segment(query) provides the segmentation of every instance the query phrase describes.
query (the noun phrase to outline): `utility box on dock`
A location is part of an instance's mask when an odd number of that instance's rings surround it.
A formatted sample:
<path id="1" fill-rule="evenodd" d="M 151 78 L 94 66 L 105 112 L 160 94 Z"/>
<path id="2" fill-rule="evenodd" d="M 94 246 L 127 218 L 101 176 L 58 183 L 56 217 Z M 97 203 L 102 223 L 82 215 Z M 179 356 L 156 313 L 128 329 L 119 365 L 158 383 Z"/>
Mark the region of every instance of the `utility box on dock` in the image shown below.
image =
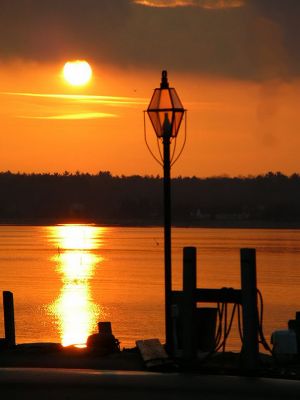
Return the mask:
<path id="1" fill-rule="evenodd" d="M 297 355 L 298 351 L 297 340 L 296 332 L 290 328 L 285 330 L 278 330 L 273 332 L 271 336 L 271 342 L 273 346 L 273 352 L 276 357 L 284 359 L 288 358 L 292 358 Z"/>

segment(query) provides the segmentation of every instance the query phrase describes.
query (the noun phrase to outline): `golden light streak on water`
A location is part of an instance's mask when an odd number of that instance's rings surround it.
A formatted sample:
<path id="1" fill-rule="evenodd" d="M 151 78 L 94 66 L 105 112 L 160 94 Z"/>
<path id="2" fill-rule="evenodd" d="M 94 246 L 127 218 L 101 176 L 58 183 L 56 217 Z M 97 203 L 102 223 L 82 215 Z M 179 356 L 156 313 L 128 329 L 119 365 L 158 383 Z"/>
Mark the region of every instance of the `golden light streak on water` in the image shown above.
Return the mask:
<path id="1" fill-rule="evenodd" d="M 99 235 L 100 237 L 104 230 L 104 228 L 86 225 L 71 224 L 69 225 L 61 225 L 54 227 L 56 235 L 58 241 L 59 248 L 66 250 L 91 250 L 97 248 L 97 240 Z"/>
<path id="2" fill-rule="evenodd" d="M 57 244 L 57 254 L 52 259 L 56 264 L 56 271 L 61 275 L 62 285 L 60 293 L 56 300 L 50 305 L 49 309 L 58 323 L 62 346 L 74 345 L 82 347 L 85 346 L 87 338 L 95 329 L 98 319 L 101 314 L 101 308 L 93 302 L 90 289 L 90 282 L 93 277 L 96 268 L 102 260 L 101 256 L 92 253 L 101 246 L 101 237 L 105 229 L 87 225 L 63 225 L 55 227 L 51 227 L 50 237 L 50 241 Z"/>

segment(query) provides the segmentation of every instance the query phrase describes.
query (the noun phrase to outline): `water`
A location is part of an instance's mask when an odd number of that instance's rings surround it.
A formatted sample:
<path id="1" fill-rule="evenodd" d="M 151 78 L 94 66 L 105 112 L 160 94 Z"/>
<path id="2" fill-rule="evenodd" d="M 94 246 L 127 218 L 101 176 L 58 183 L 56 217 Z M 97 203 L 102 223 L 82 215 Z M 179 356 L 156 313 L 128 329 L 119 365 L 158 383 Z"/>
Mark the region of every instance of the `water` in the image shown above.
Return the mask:
<path id="1" fill-rule="evenodd" d="M 121 347 L 134 347 L 135 340 L 158 337 L 164 342 L 164 297 L 163 232 L 162 228 L 135 228 L 62 225 L 50 227 L 0 226 L 0 289 L 14 292 L 17 343 L 36 342 L 60 342 L 64 344 L 84 344 L 88 335 L 97 331 L 97 321 L 111 321 L 114 334 L 121 342 Z M 274 230 L 174 228 L 172 232 L 173 288 L 179 291 L 182 287 L 182 250 L 184 246 L 197 246 L 198 287 L 216 288 L 227 287 L 240 288 L 240 272 L 239 249 L 245 247 L 257 248 L 257 281 L 264 298 L 264 330 L 268 341 L 272 331 L 286 328 L 288 319 L 293 319 L 300 306 L 300 230 Z M 240 350 L 240 341 L 235 322 L 228 349 Z M 0 323 L 0 337 L 4 336 L 2 323 Z M 0 316 L 2 322 L 3 316 L 1 308 Z"/>

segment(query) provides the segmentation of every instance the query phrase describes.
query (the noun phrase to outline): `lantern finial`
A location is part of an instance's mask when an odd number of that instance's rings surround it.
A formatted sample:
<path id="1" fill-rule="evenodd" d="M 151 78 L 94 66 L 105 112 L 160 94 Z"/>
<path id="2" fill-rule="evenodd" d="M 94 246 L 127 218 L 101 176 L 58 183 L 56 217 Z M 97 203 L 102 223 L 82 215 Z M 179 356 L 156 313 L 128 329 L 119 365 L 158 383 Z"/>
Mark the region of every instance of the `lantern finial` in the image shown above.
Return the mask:
<path id="1" fill-rule="evenodd" d="M 163 89 L 168 89 L 169 87 L 169 85 L 167 75 L 167 71 L 165 70 L 163 70 L 162 73 L 161 83 L 160 88 Z"/>

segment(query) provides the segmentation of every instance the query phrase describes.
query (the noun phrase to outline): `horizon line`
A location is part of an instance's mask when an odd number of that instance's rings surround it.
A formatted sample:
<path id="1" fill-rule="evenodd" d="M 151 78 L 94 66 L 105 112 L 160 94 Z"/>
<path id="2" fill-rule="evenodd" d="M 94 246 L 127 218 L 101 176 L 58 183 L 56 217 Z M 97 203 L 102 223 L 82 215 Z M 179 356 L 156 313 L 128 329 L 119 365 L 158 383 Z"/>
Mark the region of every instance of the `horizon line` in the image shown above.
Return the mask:
<path id="1" fill-rule="evenodd" d="M 111 178 L 123 178 L 134 177 L 162 179 L 164 178 L 159 174 L 146 174 L 142 175 L 137 173 L 128 175 L 120 174 L 122 175 L 115 174 L 114 176 L 109 170 L 105 170 L 93 173 L 89 172 L 74 171 L 54 172 L 13 172 L 9 170 L 0 170 L 0 175 L 6 174 L 17 175 L 26 175 L 30 176 L 34 175 L 67 176 L 74 177 L 82 175 L 85 175 L 93 177 L 104 175 L 108 176 Z M 185 179 L 242 179 L 246 178 L 249 179 L 261 177 L 273 176 L 290 178 L 294 176 L 300 177 L 300 172 L 294 172 L 289 174 L 285 174 L 280 171 L 272 172 L 274 171 L 269 171 L 264 173 L 241 175 L 230 175 L 225 173 L 217 175 L 203 176 L 202 177 L 194 175 L 185 176 L 181 175 L 175 176 L 170 179 L 178 179 L 176 178 Z"/>

